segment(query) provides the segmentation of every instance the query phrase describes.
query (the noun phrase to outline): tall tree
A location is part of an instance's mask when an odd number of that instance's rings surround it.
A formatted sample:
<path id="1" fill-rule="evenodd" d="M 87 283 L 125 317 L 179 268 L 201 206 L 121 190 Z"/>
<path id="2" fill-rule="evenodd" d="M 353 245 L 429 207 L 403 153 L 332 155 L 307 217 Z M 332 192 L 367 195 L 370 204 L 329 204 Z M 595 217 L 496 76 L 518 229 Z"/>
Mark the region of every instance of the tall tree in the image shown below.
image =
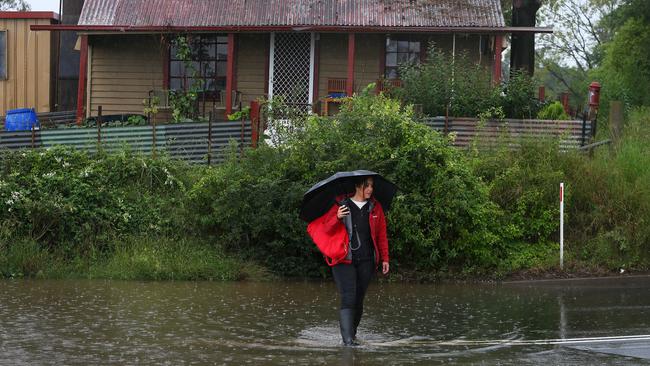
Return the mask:
<path id="1" fill-rule="evenodd" d="M 27 11 L 31 9 L 30 5 L 25 1 L 27 0 L 0 0 L 0 11 L 16 10 L 21 11 Z"/>

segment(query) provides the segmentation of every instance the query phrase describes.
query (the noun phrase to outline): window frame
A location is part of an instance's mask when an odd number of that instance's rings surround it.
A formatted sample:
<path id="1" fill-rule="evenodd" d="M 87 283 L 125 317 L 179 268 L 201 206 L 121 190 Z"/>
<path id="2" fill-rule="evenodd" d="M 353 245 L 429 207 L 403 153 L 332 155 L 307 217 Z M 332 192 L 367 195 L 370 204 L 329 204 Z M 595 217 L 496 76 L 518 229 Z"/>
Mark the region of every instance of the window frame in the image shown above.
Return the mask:
<path id="1" fill-rule="evenodd" d="M 0 80 L 8 80 L 8 29 L 0 29 Z"/>
<path id="2" fill-rule="evenodd" d="M 424 46 L 425 42 L 418 37 L 410 35 L 402 35 L 398 36 L 392 35 L 387 35 L 385 38 L 384 55 L 384 64 L 383 77 L 388 80 L 400 79 L 399 70 L 400 65 L 404 64 L 404 61 L 418 63 L 422 62 L 422 59 L 425 51 Z M 394 61 L 389 61 L 390 56 L 395 54 Z M 393 41 L 395 43 L 394 50 L 390 48 Z M 417 43 L 417 51 L 412 51 L 412 49 Z M 400 47 L 406 47 L 406 51 L 400 49 Z M 407 45 L 403 45 L 405 41 Z"/>
<path id="3" fill-rule="evenodd" d="M 226 90 L 227 74 L 227 68 L 228 58 L 233 56 L 228 54 L 228 35 L 220 33 L 203 33 L 187 35 L 188 42 L 190 46 L 192 54 L 192 58 L 191 62 L 195 65 L 197 73 L 197 77 L 193 78 L 187 74 L 187 70 L 183 64 L 185 62 L 176 57 L 174 45 L 170 42 L 167 66 L 167 85 L 169 90 L 188 90 L 192 79 L 203 80 L 206 84 L 210 82 L 212 86 L 208 89 L 200 90 L 198 93 L 202 98 L 220 100 L 220 93 Z M 211 68 L 205 68 L 206 65 L 211 66 Z M 204 53 L 205 49 L 209 52 Z"/>

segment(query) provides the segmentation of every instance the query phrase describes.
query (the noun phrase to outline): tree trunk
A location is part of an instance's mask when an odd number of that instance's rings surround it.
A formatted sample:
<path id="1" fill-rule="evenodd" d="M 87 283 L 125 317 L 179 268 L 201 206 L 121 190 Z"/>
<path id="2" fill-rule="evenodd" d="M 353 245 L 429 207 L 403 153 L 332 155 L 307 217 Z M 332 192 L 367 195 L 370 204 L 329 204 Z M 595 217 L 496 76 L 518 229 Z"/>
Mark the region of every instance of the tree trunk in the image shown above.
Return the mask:
<path id="1" fill-rule="evenodd" d="M 511 59 L 510 68 L 512 72 L 516 70 L 523 70 L 532 76 L 535 68 L 535 37 L 534 33 L 513 33 L 511 41 Z M 541 5 L 541 0 L 513 0 L 512 27 L 532 27 L 536 26 L 536 14 Z"/>

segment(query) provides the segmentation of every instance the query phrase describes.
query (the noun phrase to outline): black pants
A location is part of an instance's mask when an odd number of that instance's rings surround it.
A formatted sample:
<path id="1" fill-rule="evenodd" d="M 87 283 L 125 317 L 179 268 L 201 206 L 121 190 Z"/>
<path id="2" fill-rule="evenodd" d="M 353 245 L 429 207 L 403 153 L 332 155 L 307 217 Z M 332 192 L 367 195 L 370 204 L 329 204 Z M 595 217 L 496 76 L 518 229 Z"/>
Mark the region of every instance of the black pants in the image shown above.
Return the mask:
<path id="1" fill-rule="evenodd" d="M 355 309 L 359 317 L 363 311 L 363 302 L 366 292 L 375 270 L 375 263 L 373 259 L 369 259 L 361 261 L 353 260 L 352 264 L 338 264 L 332 267 L 332 273 L 341 298 L 341 302 L 340 309 Z"/>

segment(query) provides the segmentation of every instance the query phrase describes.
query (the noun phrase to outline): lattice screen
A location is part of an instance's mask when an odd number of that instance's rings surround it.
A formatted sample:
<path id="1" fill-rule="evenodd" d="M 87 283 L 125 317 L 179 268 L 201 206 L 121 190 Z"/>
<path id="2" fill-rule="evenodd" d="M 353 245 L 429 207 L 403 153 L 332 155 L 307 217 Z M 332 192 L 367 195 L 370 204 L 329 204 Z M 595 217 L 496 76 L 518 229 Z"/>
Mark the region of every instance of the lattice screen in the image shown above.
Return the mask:
<path id="1" fill-rule="evenodd" d="M 275 33 L 273 76 L 273 96 L 283 96 L 288 104 L 309 104 L 309 92 L 310 79 L 311 34 L 307 33 Z"/>

